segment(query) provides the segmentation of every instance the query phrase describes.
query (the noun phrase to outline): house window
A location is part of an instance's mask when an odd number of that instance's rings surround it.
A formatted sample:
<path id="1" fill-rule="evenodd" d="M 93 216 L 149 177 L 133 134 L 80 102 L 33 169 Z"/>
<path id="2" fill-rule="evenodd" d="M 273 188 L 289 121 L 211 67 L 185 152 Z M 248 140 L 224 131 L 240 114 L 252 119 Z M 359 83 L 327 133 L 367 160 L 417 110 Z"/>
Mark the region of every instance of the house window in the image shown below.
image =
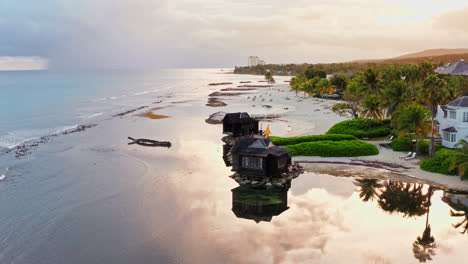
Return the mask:
<path id="1" fill-rule="evenodd" d="M 450 142 L 456 142 L 456 134 L 454 133 L 450 133 Z"/>
<path id="2" fill-rule="evenodd" d="M 463 122 L 468 122 L 468 112 L 464 112 L 463 118 Z"/>
<path id="3" fill-rule="evenodd" d="M 452 142 L 456 142 L 456 133 L 453 133 L 443 132 L 443 140 L 445 141 Z"/>
<path id="4" fill-rule="evenodd" d="M 255 169 L 263 169 L 263 167 L 262 158 L 258 157 L 244 156 L 242 158 L 242 167 L 246 168 Z"/>
<path id="5" fill-rule="evenodd" d="M 450 116 L 450 119 L 456 119 L 456 111 L 451 111 L 449 112 Z"/>

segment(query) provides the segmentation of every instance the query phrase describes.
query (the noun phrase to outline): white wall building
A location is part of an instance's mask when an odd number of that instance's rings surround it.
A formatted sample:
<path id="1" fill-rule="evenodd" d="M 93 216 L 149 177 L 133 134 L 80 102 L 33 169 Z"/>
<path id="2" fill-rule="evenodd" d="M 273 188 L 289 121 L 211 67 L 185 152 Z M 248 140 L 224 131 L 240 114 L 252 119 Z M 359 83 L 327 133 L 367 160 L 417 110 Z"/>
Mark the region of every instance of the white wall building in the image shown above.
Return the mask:
<path id="1" fill-rule="evenodd" d="M 250 56 L 248 59 L 248 66 L 251 67 L 260 65 L 264 65 L 266 64 L 264 60 L 262 60 L 257 56 Z"/>
<path id="2" fill-rule="evenodd" d="M 459 98 L 444 106 L 438 106 L 438 112 L 436 118 L 437 123 L 438 121 L 438 130 L 440 135 L 442 139 L 442 146 L 449 148 L 455 148 L 455 146 L 460 140 L 465 139 L 468 135 L 468 96 L 464 96 Z"/>
<path id="3" fill-rule="evenodd" d="M 260 60 L 258 56 L 250 56 L 248 60 L 248 66 L 251 67 L 259 65 Z"/>

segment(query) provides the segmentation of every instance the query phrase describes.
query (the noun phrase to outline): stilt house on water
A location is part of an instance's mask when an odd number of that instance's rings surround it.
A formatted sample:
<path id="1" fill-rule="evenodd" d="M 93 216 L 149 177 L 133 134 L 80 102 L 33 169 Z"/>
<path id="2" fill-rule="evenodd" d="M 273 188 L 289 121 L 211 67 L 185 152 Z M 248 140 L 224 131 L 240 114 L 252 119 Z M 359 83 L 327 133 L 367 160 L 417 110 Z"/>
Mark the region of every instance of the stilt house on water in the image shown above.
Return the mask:
<path id="1" fill-rule="evenodd" d="M 259 121 L 250 117 L 248 113 L 244 112 L 237 113 L 227 113 L 223 120 L 223 134 L 235 137 L 254 135 L 259 133 Z"/>
<path id="2" fill-rule="evenodd" d="M 282 173 L 287 172 L 291 163 L 291 158 L 288 151 L 274 145 L 271 140 L 260 137 L 240 137 L 231 150 L 233 170 L 242 175 L 246 175 L 255 179 L 262 179 L 266 177 L 280 177 Z"/>

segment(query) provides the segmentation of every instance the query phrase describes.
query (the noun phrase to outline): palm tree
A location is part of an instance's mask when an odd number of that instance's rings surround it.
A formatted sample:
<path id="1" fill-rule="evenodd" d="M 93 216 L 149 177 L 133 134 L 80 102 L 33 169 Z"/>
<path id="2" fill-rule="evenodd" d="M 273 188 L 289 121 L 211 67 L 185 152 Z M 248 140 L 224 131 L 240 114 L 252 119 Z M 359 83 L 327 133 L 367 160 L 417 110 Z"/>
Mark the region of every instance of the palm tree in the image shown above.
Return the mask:
<path id="1" fill-rule="evenodd" d="M 381 86 L 381 81 L 379 77 L 379 73 L 374 69 L 370 68 L 363 72 L 362 76 L 362 80 L 364 85 L 367 92 L 367 94 L 374 94 L 374 95 L 378 93 Z"/>
<path id="2" fill-rule="evenodd" d="M 270 86 L 270 90 L 272 86 L 274 83 L 275 85 L 275 80 L 271 72 L 269 71 L 265 73 L 265 79 L 268 83 Z"/>
<path id="3" fill-rule="evenodd" d="M 406 97 L 405 99 L 405 94 L 408 88 L 406 83 L 402 80 L 396 80 L 391 82 L 387 85 L 383 91 L 382 100 L 382 104 L 386 109 L 386 113 L 389 117 L 390 116 L 397 110 L 399 105 L 403 103 L 405 103 Z"/>
<path id="4" fill-rule="evenodd" d="M 303 83 L 307 81 L 307 79 L 304 74 L 300 74 L 295 77 L 292 78 L 290 83 L 291 89 L 295 91 L 297 97 L 298 91 L 301 91 Z"/>
<path id="5" fill-rule="evenodd" d="M 363 110 L 361 113 L 361 117 L 375 119 L 382 119 L 381 102 L 381 101 L 376 95 L 372 94 L 367 96 L 362 100 L 361 105 L 362 103 Z"/>
<path id="6" fill-rule="evenodd" d="M 367 202 L 374 199 L 374 198 L 378 197 L 378 193 L 377 190 L 383 187 L 383 186 L 378 179 L 357 179 L 352 183 L 356 186 L 360 188 L 360 192 L 359 197 L 365 202 Z"/>
<path id="7" fill-rule="evenodd" d="M 415 104 L 409 104 L 399 109 L 396 119 L 396 128 L 410 136 L 411 140 L 411 134 L 415 134 L 416 144 L 416 152 L 418 148 L 418 134 L 423 135 L 427 134 L 430 127 L 430 123 L 428 122 L 430 114 L 429 110 L 423 106 Z"/>
<path id="8" fill-rule="evenodd" d="M 437 115 L 439 105 L 446 103 L 447 93 L 444 88 L 446 86 L 443 80 L 439 78 L 435 75 L 429 75 L 424 81 L 422 87 L 422 96 L 424 104 L 430 109 L 431 113 L 431 139 L 430 143 L 429 152 L 430 156 L 433 157 L 435 152 L 435 134 L 439 133 L 435 130 L 435 119 Z"/>
<path id="9" fill-rule="evenodd" d="M 468 173 L 468 143 L 466 140 L 462 139 L 456 145 L 457 147 L 461 147 L 461 148 L 456 149 L 456 153 L 454 159 L 453 159 L 449 169 L 453 170 L 457 168 L 460 177 L 465 178 Z"/>

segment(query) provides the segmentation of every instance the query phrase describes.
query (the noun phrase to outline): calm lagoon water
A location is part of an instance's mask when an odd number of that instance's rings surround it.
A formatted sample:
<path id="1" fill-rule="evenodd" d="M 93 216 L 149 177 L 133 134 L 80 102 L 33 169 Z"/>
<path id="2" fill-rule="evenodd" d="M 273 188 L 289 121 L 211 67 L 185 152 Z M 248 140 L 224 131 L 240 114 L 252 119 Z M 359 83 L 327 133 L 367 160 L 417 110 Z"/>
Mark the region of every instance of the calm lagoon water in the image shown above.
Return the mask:
<path id="1" fill-rule="evenodd" d="M 221 127 L 204 123 L 208 115 L 219 110 L 205 106 L 207 94 L 219 89 L 206 86 L 208 82 L 261 80 L 261 77 L 220 74 L 218 70 L 174 70 L 149 73 L 115 74 L 1 73 L 2 102 L 13 102 L 2 106 L 1 131 L 20 138 L 18 131 L 44 131 L 91 121 L 99 126 L 80 133 L 57 137 L 34 150 L 31 155 L 20 159 L 5 154 L 0 156 L 0 165 L 8 168 L 5 179 L 0 182 L 0 263 L 41 264 L 80 263 L 418 263 L 426 261 L 432 263 L 466 263 L 468 240 L 467 230 L 468 195 L 447 190 L 440 190 L 423 185 L 306 173 L 293 181 L 291 189 L 266 191 L 241 188 L 229 177 L 232 173 L 223 160 L 223 145 L 221 141 Z M 171 117 L 166 119 L 153 120 L 130 115 L 120 118 L 112 118 L 113 114 L 143 105 L 150 105 L 167 94 L 173 97 L 153 106 L 164 107 L 155 113 Z M 152 138 L 172 141 L 173 148 L 146 148 L 128 144 L 127 136 Z M 246 107 L 234 104 L 230 104 L 224 110 L 237 111 Z M 16 143 L 3 135 L 3 145 Z M 104 114 L 87 119 L 82 119 L 100 112 Z"/>

